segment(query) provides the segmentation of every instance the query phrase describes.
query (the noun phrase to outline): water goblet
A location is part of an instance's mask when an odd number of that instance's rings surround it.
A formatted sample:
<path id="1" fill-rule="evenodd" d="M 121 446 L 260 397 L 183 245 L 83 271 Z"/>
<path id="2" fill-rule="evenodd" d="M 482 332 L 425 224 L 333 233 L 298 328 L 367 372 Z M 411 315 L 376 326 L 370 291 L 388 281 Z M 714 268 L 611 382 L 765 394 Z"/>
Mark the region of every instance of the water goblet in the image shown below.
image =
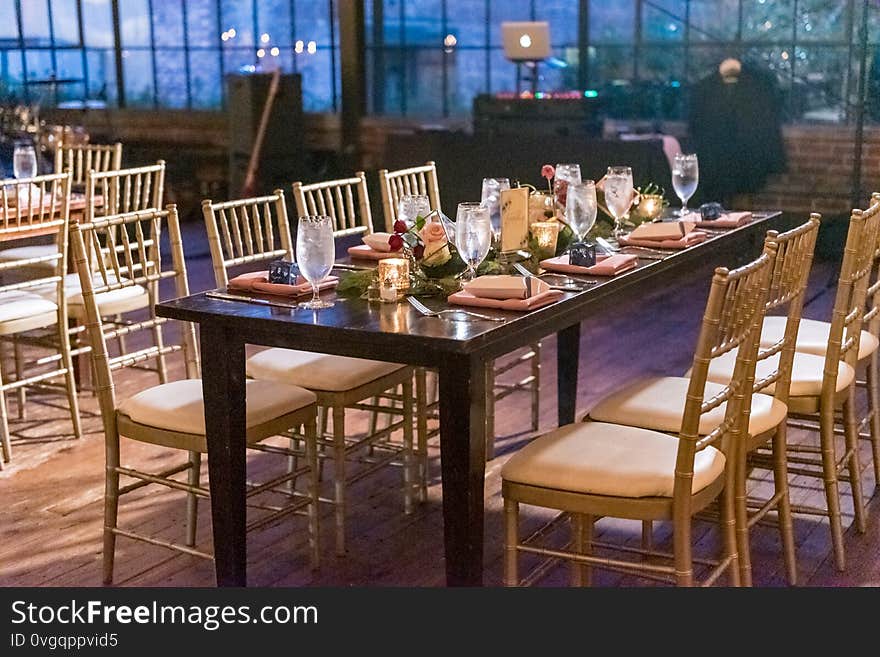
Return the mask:
<path id="1" fill-rule="evenodd" d="M 461 277 L 464 281 L 472 280 L 476 275 L 476 270 L 488 254 L 491 245 L 492 235 L 492 227 L 488 208 L 484 207 L 479 203 L 459 203 L 457 211 L 455 237 L 455 242 L 459 255 L 468 267 Z"/>
<path id="2" fill-rule="evenodd" d="M 335 244 L 332 219 L 327 216 L 307 216 L 299 218 L 296 240 L 296 256 L 300 271 L 305 279 L 311 284 L 313 295 L 311 300 L 299 304 L 300 308 L 315 310 L 333 307 L 335 303 L 322 300 L 319 296 L 319 285 L 325 279 L 332 269 L 335 262 Z"/>

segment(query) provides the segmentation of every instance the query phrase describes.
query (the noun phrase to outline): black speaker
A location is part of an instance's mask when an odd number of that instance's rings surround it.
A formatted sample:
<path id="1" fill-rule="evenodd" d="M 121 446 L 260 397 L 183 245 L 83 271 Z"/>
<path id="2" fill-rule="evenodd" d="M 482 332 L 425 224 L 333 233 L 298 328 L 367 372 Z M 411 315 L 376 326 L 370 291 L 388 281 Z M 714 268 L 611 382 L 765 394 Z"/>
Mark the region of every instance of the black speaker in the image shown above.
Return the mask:
<path id="1" fill-rule="evenodd" d="M 523 135 L 544 136 L 575 136 L 596 138 L 601 135 L 602 122 L 600 112 L 600 99 L 596 97 L 568 98 L 500 98 L 486 93 L 475 97 L 473 103 L 474 129 L 475 135 L 490 137 L 502 135 L 515 137 Z"/>
<path id="2" fill-rule="evenodd" d="M 271 72 L 250 74 L 231 74 L 226 77 L 227 89 L 230 151 L 234 154 L 249 155 L 253 149 L 272 78 Z M 301 74 L 281 74 L 278 91 L 274 101 L 262 146 L 261 157 L 301 157 L 304 149 Z"/>

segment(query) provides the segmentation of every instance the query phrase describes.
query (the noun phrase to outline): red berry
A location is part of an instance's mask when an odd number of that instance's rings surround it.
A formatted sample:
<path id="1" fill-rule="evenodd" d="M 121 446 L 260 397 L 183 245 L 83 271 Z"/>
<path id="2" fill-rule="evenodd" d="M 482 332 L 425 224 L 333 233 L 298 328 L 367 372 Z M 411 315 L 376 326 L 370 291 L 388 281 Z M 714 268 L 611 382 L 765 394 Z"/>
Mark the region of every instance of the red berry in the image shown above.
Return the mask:
<path id="1" fill-rule="evenodd" d="M 396 234 L 390 236 L 388 241 L 390 246 L 391 250 L 396 251 L 402 249 L 404 243 L 402 237 Z"/>
<path id="2" fill-rule="evenodd" d="M 422 244 L 417 244 L 413 249 L 413 256 L 418 260 L 422 259 L 424 255 L 425 248 Z"/>
<path id="3" fill-rule="evenodd" d="M 408 229 L 407 224 L 402 220 L 396 220 L 393 227 L 395 233 L 400 233 L 398 234 L 406 233 Z"/>

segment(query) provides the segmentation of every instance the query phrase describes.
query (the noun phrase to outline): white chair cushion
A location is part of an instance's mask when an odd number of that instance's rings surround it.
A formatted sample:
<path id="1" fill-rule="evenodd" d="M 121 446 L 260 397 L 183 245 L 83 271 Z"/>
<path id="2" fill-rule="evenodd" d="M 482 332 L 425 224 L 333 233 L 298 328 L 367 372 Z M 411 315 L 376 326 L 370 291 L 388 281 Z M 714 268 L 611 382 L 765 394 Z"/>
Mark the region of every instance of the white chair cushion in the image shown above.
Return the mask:
<path id="1" fill-rule="evenodd" d="M 679 433 L 690 379 L 683 377 L 658 377 L 639 381 L 625 387 L 599 402 L 589 413 L 589 417 L 596 421 L 636 426 L 657 431 Z M 788 410 L 786 405 L 769 395 L 755 394 L 752 399 L 749 430 L 752 435 L 760 435 L 776 427 L 786 420 Z M 723 422 L 726 409 L 726 402 L 700 417 L 699 431 L 702 436 L 708 434 Z M 708 399 L 724 390 L 723 384 L 708 382 L 706 386 L 704 399 Z"/>
<path id="2" fill-rule="evenodd" d="M 597 422 L 584 422 L 565 426 L 536 439 L 513 455 L 501 469 L 504 481 L 563 491 L 630 498 L 651 497 L 671 497 L 673 493 L 675 468 L 679 438 L 646 429 Z M 724 472 L 725 456 L 711 445 L 695 455 L 692 491 L 696 493 L 715 481 Z"/>
<path id="3" fill-rule="evenodd" d="M 796 351 L 825 357 L 830 331 L 830 323 L 811 319 L 801 319 L 796 342 Z M 763 347 L 769 347 L 783 339 L 787 320 L 785 317 L 771 316 L 765 318 L 762 330 L 761 343 Z M 861 360 L 871 355 L 880 346 L 880 341 L 868 331 L 861 330 L 858 359 Z"/>
<path id="4" fill-rule="evenodd" d="M 138 423 L 162 429 L 190 434 L 205 435 L 204 406 L 202 392 L 202 381 L 198 379 L 185 379 L 155 386 L 127 398 L 119 406 L 118 411 Z M 246 380 L 247 407 L 246 427 L 250 428 L 293 412 L 316 401 L 316 396 L 303 388 L 264 381 Z"/>
<path id="5" fill-rule="evenodd" d="M 246 371 L 249 377 L 262 380 L 277 381 L 314 390 L 333 392 L 340 392 L 354 389 L 391 373 L 405 366 L 398 364 L 278 348 L 272 348 L 257 353 L 246 361 Z"/>
<path id="6" fill-rule="evenodd" d="M 45 299 L 41 296 L 25 290 L 13 290 L 0 293 L 0 323 L 12 322 L 48 314 L 54 314 L 57 310 L 56 304 Z"/>
<path id="7" fill-rule="evenodd" d="M 796 352 L 793 361 L 790 393 L 790 397 L 816 397 L 820 395 L 822 386 L 825 357 Z M 724 384 L 729 381 L 734 371 L 737 353 L 735 349 L 713 360 L 710 364 L 708 380 Z M 853 367 L 839 361 L 836 391 L 841 391 L 851 384 L 855 377 Z M 756 380 L 768 376 L 778 368 L 779 353 L 758 363 L 756 369 Z M 763 392 L 773 394 L 776 384 L 768 386 Z"/>
<path id="8" fill-rule="evenodd" d="M 58 253 L 58 245 L 54 244 L 33 245 L 0 250 L 0 261 L 5 262 L 15 261 L 50 256 Z M 54 260 L 28 265 L 28 267 L 44 267 L 48 269 L 53 269 L 57 261 Z"/>
<path id="9" fill-rule="evenodd" d="M 131 285 L 125 287 L 101 293 L 96 296 L 99 310 L 102 315 L 111 315 L 147 306 L 149 302 L 149 297 L 146 289 L 139 285 Z M 81 316 L 84 312 L 83 300 L 79 275 L 74 273 L 65 276 L 65 293 L 70 314 L 75 317 Z M 55 284 L 34 288 L 35 292 L 54 302 L 58 293 Z M 103 288 L 104 282 L 100 274 L 96 273 L 93 276 L 93 286 Z M 118 280 L 113 272 L 108 272 L 108 282 L 113 285 Z"/>

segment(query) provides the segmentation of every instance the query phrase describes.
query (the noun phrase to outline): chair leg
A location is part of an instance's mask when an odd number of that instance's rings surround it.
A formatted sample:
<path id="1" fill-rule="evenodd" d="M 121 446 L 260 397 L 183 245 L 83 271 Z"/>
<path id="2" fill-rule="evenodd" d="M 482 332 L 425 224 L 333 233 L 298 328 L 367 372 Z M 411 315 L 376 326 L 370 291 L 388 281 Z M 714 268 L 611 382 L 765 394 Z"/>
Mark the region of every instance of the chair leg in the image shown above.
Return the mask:
<path id="1" fill-rule="evenodd" d="M 345 516 L 346 512 L 345 503 L 346 454 L 345 435 L 345 409 L 341 406 L 336 406 L 332 408 L 333 429 L 335 508 L 336 555 L 341 556 L 345 555 Z"/>
<path id="2" fill-rule="evenodd" d="M 2 446 L 2 458 L 0 458 L 0 469 L 4 468 L 2 463 L 11 461 L 12 451 L 10 435 L 8 423 L 8 414 L 6 402 L 6 396 L 2 387 L 2 378 L 0 378 L 0 446 Z"/>
<path id="3" fill-rule="evenodd" d="M 119 446 L 118 437 L 114 440 L 107 438 L 106 451 L 104 513 L 103 551 L 103 584 L 108 585 L 113 584 L 116 536 L 114 532 L 118 521 L 119 483 L 119 474 L 116 469 L 119 464 Z"/>
<path id="4" fill-rule="evenodd" d="M 310 500 L 308 515 L 309 527 L 309 542 L 312 568 L 316 570 L 319 566 L 319 491 L 317 445 L 317 428 L 316 421 L 312 420 L 304 425 L 306 458 L 310 469 L 308 480 L 308 489 Z"/>
<path id="5" fill-rule="evenodd" d="M 732 497 L 733 505 L 733 520 L 735 539 L 734 549 L 737 555 L 739 579 L 742 586 L 752 587 L 752 580 L 750 550 L 750 538 L 748 522 L 747 491 L 746 492 L 748 475 L 747 456 L 744 449 L 736 451 L 743 453 L 737 459 L 734 477 L 734 488 L 732 496 L 726 490 L 722 497 L 721 504 L 725 504 L 725 498 Z M 728 531 L 727 524 L 728 520 L 722 508 L 722 532 Z M 725 554 L 729 553 L 726 546 Z"/>
<path id="6" fill-rule="evenodd" d="M 592 555 L 592 544 L 594 517 L 590 515 L 572 513 L 571 518 L 572 541 L 575 554 Z M 571 567 L 571 578 L 572 586 L 579 587 L 592 585 L 592 567 L 587 564 L 572 562 Z"/>
<path id="7" fill-rule="evenodd" d="M 777 505 L 780 535 L 782 544 L 787 577 L 790 585 L 795 586 L 797 582 L 797 567 L 793 526 L 788 480 L 787 461 L 786 425 L 783 421 L 778 427 L 773 437 L 772 457 L 773 461 L 774 490 L 779 497 Z"/>
<path id="8" fill-rule="evenodd" d="M 403 419 L 403 457 L 404 513 L 410 515 L 413 510 L 413 500 L 415 488 L 415 479 L 414 475 L 415 463 L 413 456 L 413 383 L 412 378 L 408 378 L 401 386 L 403 405 L 402 411 Z"/>
<path id="9" fill-rule="evenodd" d="M 653 521 L 649 520 L 642 520 L 642 540 L 641 547 L 645 550 L 654 550 L 653 533 Z"/>
<path id="10" fill-rule="evenodd" d="M 875 487 L 880 486 L 880 381 L 878 381 L 878 373 L 880 369 L 878 365 L 878 351 L 875 350 L 867 365 L 868 410 L 870 421 L 869 426 L 873 460 Z"/>
<path id="11" fill-rule="evenodd" d="M 23 359 L 21 345 L 14 335 L 12 338 L 13 346 L 15 369 L 15 375 L 16 381 L 21 381 L 24 377 Z M 23 385 L 16 390 L 18 407 L 18 418 L 23 421 L 27 419 L 26 408 L 26 390 Z"/>
<path id="12" fill-rule="evenodd" d="M 855 525 L 859 533 L 866 533 L 866 518 L 861 481 L 861 469 L 859 453 L 858 423 L 855 406 L 855 384 L 850 387 L 849 393 L 843 407 L 844 428 L 846 449 L 850 454 L 847 465 L 849 475 L 853 501 Z"/>
<path id="13" fill-rule="evenodd" d="M 197 524 L 198 514 L 198 496 L 190 492 L 187 496 L 186 519 L 186 545 L 190 547 L 194 547 L 196 543 Z M 187 476 L 189 486 L 198 487 L 200 480 L 201 454 L 195 451 L 189 451 L 189 458 L 190 467 Z"/>
<path id="14" fill-rule="evenodd" d="M 823 403 L 820 409 L 820 439 L 823 475 L 829 521 L 836 568 L 841 571 L 845 569 L 845 558 L 837 473 L 834 427 L 835 423 L 833 407 L 831 403 Z"/>
<path id="15" fill-rule="evenodd" d="M 518 565 L 518 553 L 517 549 L 518 539 L 518 528 L 519 506 L 518 502 L 508 499 L 504 499 L 504 531 L 505 535 L 504 556 L 504 585 L 510 587 L 519 586 Z"/>
<path id="16" fill-rule="evenodd" d="M 327 407 L 321 406 L 319 409 L 319 414 L 318 435 L 321 440 L 324 440 L 328 434 L 329 415 Z M 324 469 L 324 463 L 326 459 L 322 458 L 319 461 L 318 469 L 317 473 L 318 481 L 323 481 Z M 323 443 L 320 448 L 321 454 L 325 454 L 325 448 Z"/>
<path id="17" fill-rule="evenodd" d="M 541 343 L 537 342 L 530 346 L 535 355 L 531 360 L 531 372 L 533 379 L 531 388 L 532 398 L 531 411 L 532 427 L 532 431 L 538 431 L 540 422 L 540 396 L 541 374 Z"/>
<path id="18" fill-rule="evenodd" d="M 370 413 L 369 435 L 374 435 L 378 429 L 379 412 L 373 409 Z M 378 406 L 380 402 L 379 397 L 375 396 L 371 398 L 371 404 L 374 406 Z M 371 443 L 368 448 L 368 454 L 373 457 L 374 451 L 374 447 Z"/>
<path id="19" fill-rule="evenodd" d="M 417 368 L 415 373 L 416 391 L 416 431 L 419 466 L 419 483 L 420 491 L 419 498 L 422 503 L 427 502 L 428 472 L 428 452 L 427 437 L 428 433 L 427 422 L 427 389 L 426 372 L 424 368 Z"/>
<path id="20" fill-rule="evenodd" d="M 59 322 L 58 327 L 59 340 L 62 362 L 62 367 L 66 370 L 65 375 L 65 385 L 71 419 L 75 438 L 79 440 L 82 436 L 81 416 L 79 412 L 76 377 L 73 360 L 71 353 L 70 337 L 67 329 L 66 322 Z"/>
<path id="21" fill-rule="evenodd" d="M 737 519 L 736 504 L 734 500 L 736 483 L 732 481 L 733 485 L 727 484 L 719 497 L 720 513 L 720 524 L 722 547 L 722 558 L 730 557 L 729 574 L 730 586 L 738 587 L 742 585 L 741 570 L 739 562 L 737 543 Z M 687 522 L 688 550 L 692 547 L 690 542 L 692 526 L 691 521 Z M 678 524 L 675 528 L 675 540 L 678 541 Z M 690 581 L 687 586 L 693 585 L 693 576 L 691 572 Z M 676 556 L 678 553 L 678 543 L 676 543 Z M 745 458 L 737 456 L 742 460 Z"/>
<path id="22" fill-rule="evenodd" d="M 495 367 L 494 360 L 490 360 L 485 363 L 486 379 L 485 399 L 486 411 L 485 415 L 486 421 L 486 461 L 492 460 L 495 455 L 495 376 L 494 371 Z"/>

